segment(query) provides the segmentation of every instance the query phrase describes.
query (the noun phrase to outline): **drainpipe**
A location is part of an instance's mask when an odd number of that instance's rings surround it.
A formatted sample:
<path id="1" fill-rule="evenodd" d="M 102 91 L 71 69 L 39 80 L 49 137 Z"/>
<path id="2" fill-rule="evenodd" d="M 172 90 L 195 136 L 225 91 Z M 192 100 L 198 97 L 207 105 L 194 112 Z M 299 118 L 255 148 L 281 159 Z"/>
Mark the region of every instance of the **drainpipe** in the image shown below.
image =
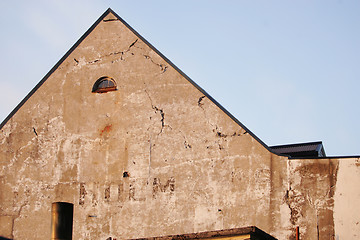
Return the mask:
<path id="1" fill-rule="evenodd" d="M 56 202 L 52 203 L 52 208 L 51 229 L 51 240 L 72 240 L 73 217 L 73 205 L 72 203 L 62 202 Z"/>
<path id="2" fill-rule="evenodd" d="M 299 226 L 297 226 L 296 229 L 296 240 L 299 240 L 299 234 L 300 236 L 299 230 Z"/>

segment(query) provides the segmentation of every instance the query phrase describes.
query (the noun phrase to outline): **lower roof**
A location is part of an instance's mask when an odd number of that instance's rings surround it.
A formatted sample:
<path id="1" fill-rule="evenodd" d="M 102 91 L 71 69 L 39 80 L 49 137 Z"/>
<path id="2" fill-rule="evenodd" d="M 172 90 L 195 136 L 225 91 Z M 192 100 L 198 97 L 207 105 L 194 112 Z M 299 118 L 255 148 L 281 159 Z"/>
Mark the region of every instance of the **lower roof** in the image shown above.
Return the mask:
<path id="1" fill-rule="evenodd" d="M 299 143 L 282 145 L 270 146 L 274 153 L 283 155 L 287 155 L 294 158 L 299 157 L 308 157 L 313 158 L 322 157 L 326 157 L 325 151 L 323 145 L 321 141 L 316 141 L 318 142 Z"/>
<path id="2" fill-rule="evenodd" d="M 177 235 L 173 235 L 158 237 L 143 238 L 135 239 L 130 239 L 133 240 L 172 240 L 195 239 L 211 239 L 215 238 L 218 239 L 227 238 L 232 237 L 230 238 L 237 239 L 234 237 L 238 236 L 240 237 L 245 235 L 248 236 L 250 235 L 250 239 L 263 240 L 275 240 L 277 239 L 261 230 L 255 226 L 248 226 L 250 227 L 245 227 L 239 228 L 229 229 L 196 233 Z"/>

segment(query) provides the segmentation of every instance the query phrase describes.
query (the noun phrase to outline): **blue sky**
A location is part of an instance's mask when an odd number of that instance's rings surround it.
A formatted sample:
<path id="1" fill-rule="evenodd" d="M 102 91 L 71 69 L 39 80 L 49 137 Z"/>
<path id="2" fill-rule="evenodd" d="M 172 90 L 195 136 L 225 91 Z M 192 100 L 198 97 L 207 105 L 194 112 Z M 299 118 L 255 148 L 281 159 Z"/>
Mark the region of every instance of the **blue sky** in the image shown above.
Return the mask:
<path id="1" fill-rule="evenodd" d="M 316 141 L 323 141 L 327 155 L 360 155 L 360 127 L 357 121 L 360 116 L 359 100 L 360 72 L 360 1 L 331 0 L 317 1 L 220 0 L 216 1 L 195 0 L 170 1 L 154 0 L 120 1 L 69 0 L 17 1 L 0 1 L 0 27 L 1 31 L 0 50 L 2 54 L 0 61 L 2 92 L 0 96 L 0 117 L 2 121 L 109 6 L 153 45 L 261 139 L 269 145 Z"/>

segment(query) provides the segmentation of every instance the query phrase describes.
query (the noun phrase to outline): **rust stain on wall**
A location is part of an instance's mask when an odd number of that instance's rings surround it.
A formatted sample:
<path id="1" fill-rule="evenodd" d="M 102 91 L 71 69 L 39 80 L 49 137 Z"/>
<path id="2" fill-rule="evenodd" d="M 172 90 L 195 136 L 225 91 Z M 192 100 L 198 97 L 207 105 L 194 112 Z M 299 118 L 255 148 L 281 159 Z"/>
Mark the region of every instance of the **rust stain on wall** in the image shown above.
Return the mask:
<path id="1" fill-rule="evenodd" d="M 286 192 L 284 199 L 288 205 L 291 212 L 290 219 L 292 226 L 301 226 L 306 224 L 306 221 L 317 228 L 308 229 L 305 233 L 300 234 L 306 239 L 330 239 L 335 235 L 334 222 L 334 193 L 337 180 L 338 164 L 338 160 L 324 159 L 318 160 L 292 160 L 298 164 L 293 173 L 294 174 L 291 178 L 290 188 Z"/>
<path id="2" fill-rule="evenodd" d="M 332 239 L 334 234 L 334 192 L 339 187 L 337 174 L 339 166 L 337 159 L 310 159 L 292 160 L 272 153 L 216 103 L 190 81 L 121 21 L 112 21 L 116 16 L 109 11 L 107 18 L 111 21 L 100 21 L 87 36 L 51 74 L 2 128 L 0 134 L 0 236 L 16 239 L 27 239 L 33 235 L 46 240 L 50 235 L 50 202 L 67 201 L 75 204 L 74 224 L 74 239 L 105 239 L 111 236 L 121 239 L 177 234 L 256 225 L 280 239 L 292 239 L 296 226 L 300 226 L 301 236 L 305 239 Z M 117 83 L 121 91 L 114 91 L 107 94 L 92 94 L 91 90 L 95 81 L 105 74 L 122 81 Z M 346 167 L 359 169 L 359 158 L 346 160 L 351 163 Z M 350 195 L 356 186 L 345 191 Z M 356 215 L 353 222 L 360 222 Z M 348 184 L 343 180 L 343 189 Z M 106 139 L 112 134 L 111 142 Z"/>
<path id="3" fill-rule="evenodd" d="M 100 136 L 102 136 L 107 133 L 109 133 L 112 129 L 112 124 L 110 124 L 106 125 L 101 131 L 100 129 Z"/>

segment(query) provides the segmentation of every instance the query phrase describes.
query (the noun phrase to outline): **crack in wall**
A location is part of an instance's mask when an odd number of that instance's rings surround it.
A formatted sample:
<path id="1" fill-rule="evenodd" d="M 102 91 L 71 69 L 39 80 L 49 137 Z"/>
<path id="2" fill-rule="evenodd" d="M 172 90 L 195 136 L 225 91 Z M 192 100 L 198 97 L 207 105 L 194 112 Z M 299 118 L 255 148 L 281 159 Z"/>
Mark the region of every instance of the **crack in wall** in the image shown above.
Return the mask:
<path id="1" fill-rule="evenodd" d="M 127 51 L 130 51 L 131 47 L 132 47 L 137 43 L 138 39 L 137 39 L 132 43 L 130 44 Z"/>
<path id="2" fill-rule="evenodd" d="M 201 102 L 203 101 L 202 100 L 206 97 L 204 96 L 206 95 L 202 96 L 198 99 L 198 106 L 202 108 L 202 106 L 205 104 Z"/>
<path id="3" fill-rule="evenodd" d="M 206 113 L 206 111 L 203 106 L 204 106 L 204 103 L 202 101 L 206 96 L 204 95 L 199 98 L 197 103 L 199 107 L 203 110 L 203 115 L 204 113 L 205 118 L 204 118 L 211 127 L 214 127 L 215 125 L 211 123 Z"/>
<path id="4" fill-rule="evenodd" d="M 165 112 L 164 114 L 163 109 L 161 109 L 156 106 L 151 105 L 153 106 L 152 107 L 155 111 L 155 113 L 160 112 L 161 118 L 161 129 L 159 133 L 159 134 L 162 133 L 163 130 L 165 125 L 164 123 L 165 119 Z"/>
<path id="5" fill-rule="evenodd" d="M 161 70 L 161 74 L 166 72 L 166 71 L 168 67 L 168 66 L 154 62 L 152 58 L 151 57 L 147 55 L 142 55 L 146 58 L 144 59 L 149 59 L 152 63 L 158 66 Z"/>
<path id="6" fill-rule="evenodd" d="M 182 136 L 184 139 L 184 147 L 187 149 L 191 149 L 192 147 L 188 142 L 184 133 L 180 130 L 179 131 L 179 132 Z"/>
<path id="7" fill-rule="evenodd" d="M 36 129 L 33 127 L 33 132 L 34 132 L 37 137 L 38 135 Z"/>
<path id="8" fill-rule="evenodd" d="M 245 131 L 245 132 L 241 134 L 240 132 L 236 132 L 236 130 L 233 134 L 229 135 L 231 134 L 225 134 L 220 131 L 217 125 L 216 125 L 214 130 L 213 128 L 213 132 L 216 132 L 216 136 L 220 138 L 224 138 L 231 137 L 240 136 L 247 133 L 247 131 Z"/>
<path id="9" fill-rule="evenodd" d="M 148 97 L 149 97 L 152 109 L 156 110 L 155 111 L 155 113 L 156 115 L 159 111 L 161 118 L 161 128 L 159 133 L 158 134 L 158 135 L 161 134 L 165 126 L 165 114 L 163 110 L 163 109 L 160 108 L 154 105 L 153 104 L 152 100 L 148 92 L 146 91 L 148 90 L 144 90 Z"/>
<path id="10" fill-rule="evenodd" d="M 109 19 L 104 19 L 103 22 L 110 22 L 114 21 L 118 21 L 120 20 L 116 18 L 113 18 Z"/>
<path id="11" fill-rule="evenodd" d="M 213 131 L 216 135 L 217 137 L 226 141 L 225 139 L 228 137 L 233 137 L 240 136 L 248 133 L 247 132 L 245 129 L 243 133 L 240 132 L 241 130 L 233 132 L 232 134 L 226 134 L 220 131 L 218 126 L 216 124 L 212 124 L 209 120 L 211 118 L 208 118 L 205 110 L 203 100 L 207 97 L 204 95 L 198 98 L 197 105 L 202 109 L 206 120 L 209 125 L 214 128 Z M 219 150 L 222 150 L 226 148 L 218 141 L 215 141 L 215 143 L 217 143 Z M 207 149 L 209 149 L 212 147 L 208 146 L 207 145 Z"/>
<path id="12" fill-rule="evenodd" d="M 125 61 L 125 58 L 123 56 L 130 51 L 132 47 L 134 47 L 138 40 L 137 38 L 136 40 L 129 45 L 128 49 L 124 51 L 114 52 L 107 55 L 108 56 L 121 54 L 120 56 L 120 60 L 123 61 Z M 116 62 L 116 60 L 113 60 L 112 63 Z M 134 55 L 134 53 L 130 53 L 133 55 Z"/>
<path id="13" fill-rule="evenodd" d="M 184 148 L 187 149 L 191 149 L 192 147 L 188 142 L 186 137 L 184 133 L 180 130 L 177 131 L 180 133 L 184 140 L 183 145 L 184 143 Z"/>
<path id="14" fill-rule="evenodd" d="M 204 95 L 198 98 L 197 104 L 203 111 L 205 118 L 207 122 L 210 126 L 215 127 L 215 129 L 213 129 L 213 132 L 215 132 L 217 137 L 222 138 L 232 137 L 244 135 L 248 133 L 247 131 L 241 128 L 241 129 L 245 131 L 242 134 L 239 129 L 239 131 L 235 131 L 234 133 L 230 134 L 225 134 L 220 131 L 217 125 L 210 123 L 209 119 L 203 106 L 204 106 L 204 102 L 202 101 L 207 97 Z M 224 149 L 224 147 L 219 143 L 218 142 L 218 146 L 220 150 Z M 210 147 L 208 146 L 207 148 L 209 149 Z"/>
<path id="15" fill-rule="evenodd" d="M 230 138 L 237 136 L 241 136 L 241 134 L 236 132 L 236 131 L 232 134 L 226 134 L 220 131 L 220 129 L 216 124 L 215 127 L 212 131 L 216 134 L 217 140 L 214 141 L 215 147 L 217 147 L 220 151 L 223 150 L 224 150 L 227 155 L 229 156 L 229 154 L 228 143 L 230 140 Z M 213 148 L 211 146 L 207 146 L 207 149 Z"/>
<path id="16" fill-rule="evenodd" d="M 28 201 L 25 201 L 20 207 L 18 212 L 17 213 L 12 219 L 12 226 L 11 233 L 11 237 L 12 239 L 16 238 L 14 236 L 14 227 L 16 219 L 20 217 L 22 209 L 28 204 Z"/>
<path id="17" fill-rule="evenodd" d="M 220 131 L 216 131 L 216 133 L 217 137 L 224 138 L 225 138 L 229 135 L 221 133 Z"/>
<path id="18" fill-rule="evenodd" d="M 88 61 L 87 63 L 89 64 L 93 64 L 98 62 L 102 60 L 102 58 L 107 57 L 112 55 L 116 55 L 120 54 L 120 59 L 121 61 L 125 61 L 124 55 L 131 50 L 132 47 L 136 47 L 140 49 L 142 49 L 142 48 L 135 46 L 139 39 L 136 39 L 135 41 L 130 44 L 127 50 L 123 51 L 113 52 L 104 56 L 102 56 L 92 61 Z M 146 58 L 144 59 L 149 59 L 153 64 L 157 65 L 160 69 L 162 74 L 166 72 L 168 68 L 168 66 L 164 64 L 157 63 L 148 55 L 144 54 L 142 55 Z M 119 19 L 115 18 L 117 19 L 105 19 L 102 21 L 106 22 L 119 21 Z M 74 60 L 78 65 L 79 63 L 79 61 L 78 60 L 74 58 Z M 116 62 L 119 60 L 114 60 L 110 62 L 112 63 Z M 133 55 L 134 55 L 134 53 L 130 53 Z"/>
<path id="19" fill-rule="evenodd" d="M 184 144 L 184 146 L 187 150 L 188 148 L 191 149 L 192 147 L 185 139 Z"/>
<path id="20" fill-rule="evenodd" d="M 89 64 L 91 64 L 101 61 L 101 59 L 95 59 L 95 60 L 87 62 Z"/>
<path id="21" fill-rule="evenodd" d="M 296 216 L 300 213 L 299 212 L 296 208 L 293 203 L 293 195 L 294 193 L 290 186 L 290 188 L 286 191 L 284 198 L 284 200 L 290 210 L 290 221 L 292 225 L 295 225 L 299 217 L 300 216 Z"/>
<path id="22" fill-rule="evenodd" d="M 96 63 L 100 61 L 102 61 L 103 58 L 115 55 L 119 55 L 120 53 L 120 59 L 121 61 L 125 61 L 124 55 L 130 51 L 132 47 L 136 46 L 135 45 L 138 41 L 138 39 L 137 39 L 129 45 L 127 49 L 127 50 L 115 52 L 112 52 L 103 56 L 101 56 L 98 58 L 92 61 L 88 61 L 87 64 L 91 64 Z M 80 63 L 79 62 L 78 60 L 74 58 L 74 60 L 76 63 Z M 113 60 L 112 63 L 116 62 L 118 60 Z M 133 55 L 134 55 L 134 53 L 130 53 Z"/>

